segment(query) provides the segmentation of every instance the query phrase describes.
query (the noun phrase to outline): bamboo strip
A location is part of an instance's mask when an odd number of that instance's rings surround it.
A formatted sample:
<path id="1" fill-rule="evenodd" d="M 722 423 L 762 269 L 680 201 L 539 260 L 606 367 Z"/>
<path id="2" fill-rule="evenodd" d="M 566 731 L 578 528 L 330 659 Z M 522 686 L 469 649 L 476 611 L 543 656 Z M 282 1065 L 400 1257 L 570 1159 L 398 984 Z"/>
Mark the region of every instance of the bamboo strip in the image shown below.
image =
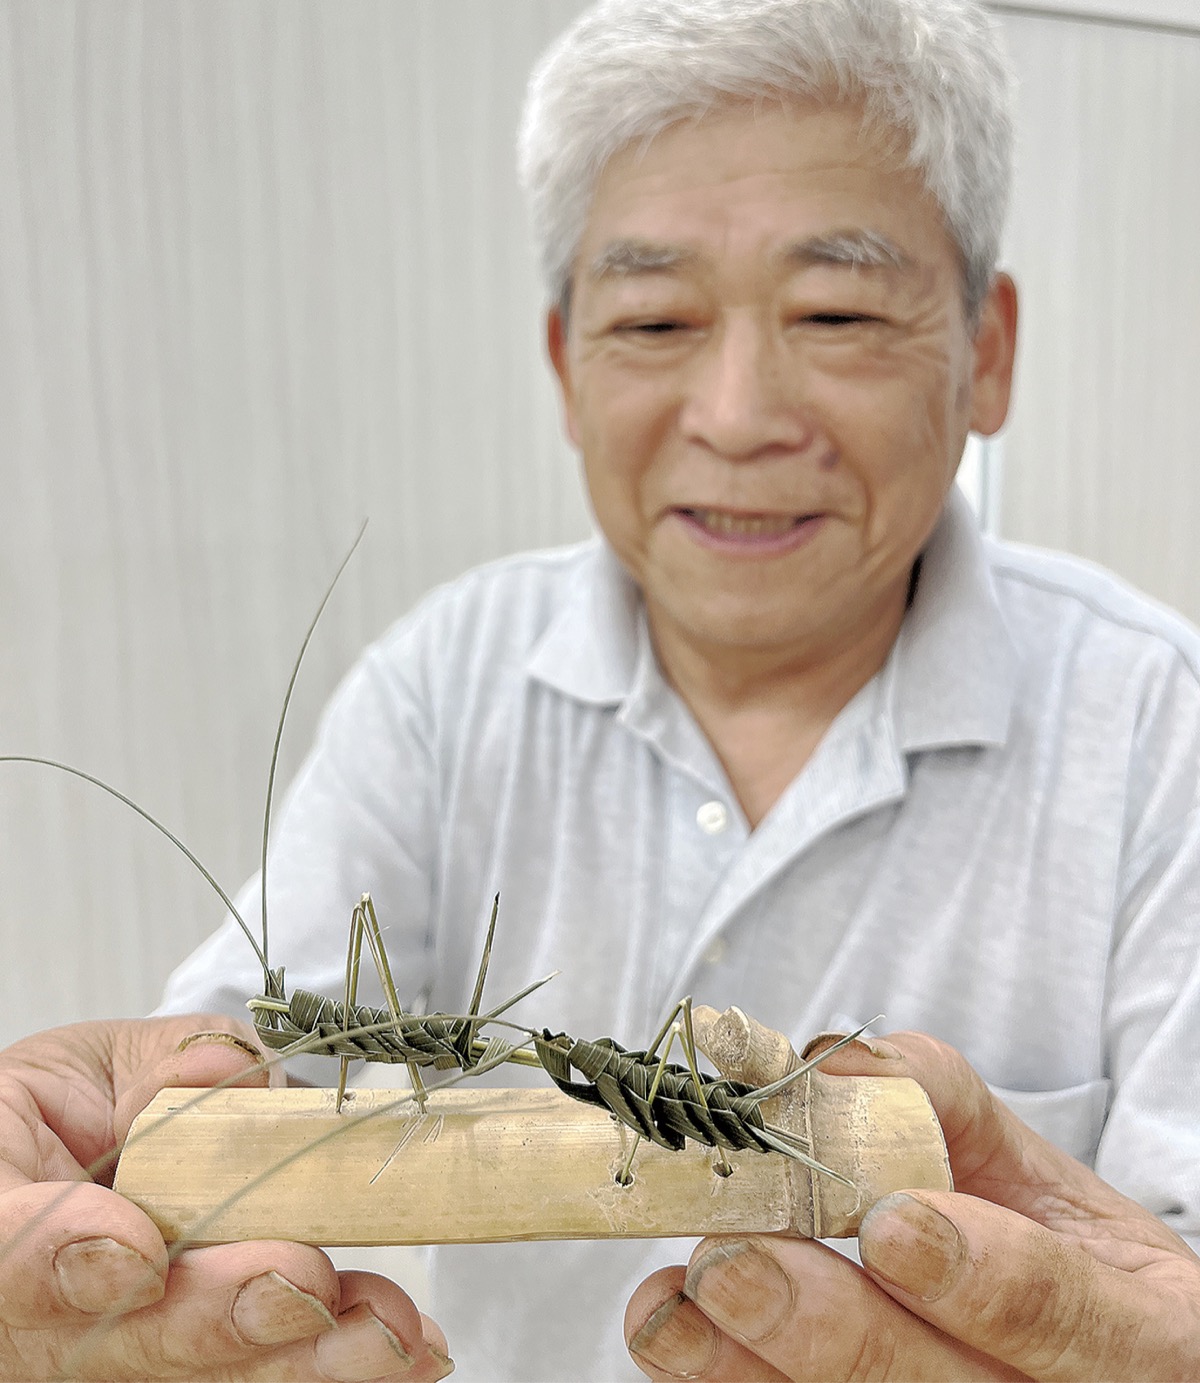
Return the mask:
<path id="1" fill-rule="evenodd" d="M 813 1176 L 779 1154 L 732 1153 L 733 1175 L 716 1174 L 711 1149 L 694 1143 L 677 1153 L 642 1141 L 634 1158 L 632 1186 L 615 1184 L 633 1134 L 602 1110 L 571 1101 L 555 1090 L 448 1090 L 432 1093 L 424 1116 L 385 1090 L 350 1090 L 341 1112 L 335 1112 L 333 1091 L 308 1089 L 250 1090 L 162 1091 L 134 1124 L 119 1166 L 114 1188 L 148 1212 L 168 1239 L 207 1243 L 279 1237 L 329 1246 L 482 1242 L 522 1239 L 665 1237 L 760 1231 L 836 1237 L 854 1235 L 862 1213 L 879 1197 L 901 1187 L 949 1187 L 944 1141 L 926 1095 L 914 1082 L 901 1078 L 827 1077 L 816 1071 L 801 1079 L 807 1097 L 771 1121 L 811 1130 L 815 1156 L 854 1181 L 858 1196 L 825 1176 Z"/>

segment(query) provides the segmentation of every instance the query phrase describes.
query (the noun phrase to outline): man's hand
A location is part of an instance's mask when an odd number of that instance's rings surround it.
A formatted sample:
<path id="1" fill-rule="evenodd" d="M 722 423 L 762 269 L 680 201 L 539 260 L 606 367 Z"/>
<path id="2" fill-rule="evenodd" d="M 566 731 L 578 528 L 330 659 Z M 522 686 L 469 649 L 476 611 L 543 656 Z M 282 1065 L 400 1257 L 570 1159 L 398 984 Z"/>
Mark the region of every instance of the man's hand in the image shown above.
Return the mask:
<path id="1" fill-rule="evenodd" d="M 135 1115 L 165 1086 L 268 1085 L 270 1077 L 248 1027 L 220 1019 L 194 1018 L 78 1024 L 33 1036 L 0 1053 L 0 1378 L 290 1380 L 439 1379 L 451 1371 L 443 1335 L 396 1285 L 369 1273 L 337 1273 L 324 1253 L 301 1244 L 263 1242 L 186 1250 L 170 1261 L 161 1235 L 146 1214 L 108 1189 L 118 1150 Z"/>
<path id="2" fill-rule="evenodd" d="M 946 1135 L 957 1191 L 897 1193 L 881 1200 L 862 1220 L 859 1245 L 865 1271 L 819 1243 L 771 1236 L 705 1240 L 687 1267 L 663 1270 L 641 1285 L 626 1311 L 626 1337 L 635 1361 L 652 1378 L 807 1380 L 958 1380 L 1032 1378 L 1047 1380 L 1192 1380 L 1200 1378 L 1200 1259 L 1160 1221 L 1033 1132 L 1000 1104 L 959 1054 L 931 1038 L 910 1033 L 842 1049 L 822 1069 L 838 1074 L 914 1076 L 928 1091 Z"/>

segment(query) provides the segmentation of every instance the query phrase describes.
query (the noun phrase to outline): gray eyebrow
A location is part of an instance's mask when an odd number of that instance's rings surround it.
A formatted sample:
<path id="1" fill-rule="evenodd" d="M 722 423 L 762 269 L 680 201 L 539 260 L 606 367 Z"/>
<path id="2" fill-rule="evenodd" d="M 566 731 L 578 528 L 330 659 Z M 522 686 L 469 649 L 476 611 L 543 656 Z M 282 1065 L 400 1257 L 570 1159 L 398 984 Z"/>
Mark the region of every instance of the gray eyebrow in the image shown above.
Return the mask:
<path id="1" fill-rule="evenodd" d="M 868 229 L 852 229 L 811 237 L 787 247 L 783 254 L 785 260 L 800 267 L 825 264 L 842 265 L 857 269 L 880 269 L 887 268 L 903 270 L 913 267 L 914 261 L 887 235 Z"/>
<path id="2" fill-rule="evenodd" d="M 873 230 L 854 228 L 810 237 L 787 246 L 780 257 L 795 267 L 838 265 L 859 269 L 909 269 L 915 262 L 889 237 Z M 672 271 L 694 262 L 698 257 L 693 251 L 675 245 L 622 238 L 610 243 L 594 258 L 589 267 L 589 276 L 595 280 Z"/>
<path id="3" fill-rule="evenodd" d="M 642 274 L 673 270 L 695 260 L 695 254 L 681 247 L 629 239 L 623 239 L 608 244 L 589 266 L 589 274 L 594 280 L 609 277 L 630 277 Z"/>

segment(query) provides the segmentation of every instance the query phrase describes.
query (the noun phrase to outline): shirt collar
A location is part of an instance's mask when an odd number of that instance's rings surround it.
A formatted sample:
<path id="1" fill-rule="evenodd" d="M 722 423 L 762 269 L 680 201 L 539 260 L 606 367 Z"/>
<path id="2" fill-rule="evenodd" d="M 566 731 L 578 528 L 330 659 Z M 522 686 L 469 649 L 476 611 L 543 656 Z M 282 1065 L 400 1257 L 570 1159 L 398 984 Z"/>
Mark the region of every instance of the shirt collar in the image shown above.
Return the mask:
<path id="1" fill-rule="evenodd" d="M 913 600 L 881 676 L 892 715 L 899 750 L 910 751 L 961 744 L 1003 744 L 1006 740 L 1016 687 L 1017 653 L 1000 608 L 984 543 L 969 503 L 956 486 L 952 488 L 941 517 L 924 551 Z"/>
<path id="2" fill-rule="evenodd" d="M 984 545 L 969 504 L 955 486 L 924 552 L 914 597 L 890 656 L 874 682 L 895 726 L 896 744 L 902 752 L 958 744 L 1001 744 L 1005 741 L 1015 692 L 1017 656 L 999 606 Z M 639 590 L 606 544 L 598 539 L 586 548 L 560 609 L 532 650 L 526 665 L 530 677 L 587 704 L 612 705 L 657 698 L 650 683 L 665 691 L 653 659 Z"/>
<path id="3" fill-rule="evenodd" d="M 617 705 L 624 701 L 634 685 L 645 621 L 639 589 L 602 538 L 585 545 L 581 562 L 575 567 L 561 607 L 531 651 L 525 667 L 531 677 L 572 698 L 597 705 Z M 643 636 L 649 645 L 648 629 Z"/>

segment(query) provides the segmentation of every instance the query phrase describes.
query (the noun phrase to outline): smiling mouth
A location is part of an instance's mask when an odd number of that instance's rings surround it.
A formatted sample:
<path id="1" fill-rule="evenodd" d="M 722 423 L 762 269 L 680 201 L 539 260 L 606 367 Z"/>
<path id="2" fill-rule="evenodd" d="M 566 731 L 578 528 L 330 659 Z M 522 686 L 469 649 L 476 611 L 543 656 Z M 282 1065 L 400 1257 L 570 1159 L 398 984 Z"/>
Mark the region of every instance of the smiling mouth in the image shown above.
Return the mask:
<path id="1" fill-rule="evenodd" d="M 819 517 L 815 514 L 785 515 L 758 513 L 734 513 L 723 510 L 692 508 L 683 508 L 678 511 L 709 532 L 724 537 L 759 539 L 781 537 L 795 530 L 809 520 Z"/>

